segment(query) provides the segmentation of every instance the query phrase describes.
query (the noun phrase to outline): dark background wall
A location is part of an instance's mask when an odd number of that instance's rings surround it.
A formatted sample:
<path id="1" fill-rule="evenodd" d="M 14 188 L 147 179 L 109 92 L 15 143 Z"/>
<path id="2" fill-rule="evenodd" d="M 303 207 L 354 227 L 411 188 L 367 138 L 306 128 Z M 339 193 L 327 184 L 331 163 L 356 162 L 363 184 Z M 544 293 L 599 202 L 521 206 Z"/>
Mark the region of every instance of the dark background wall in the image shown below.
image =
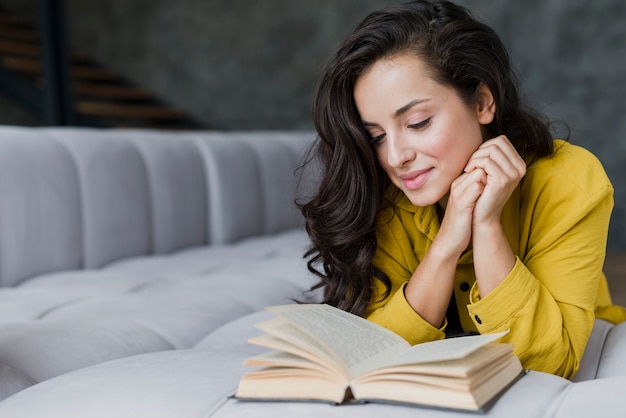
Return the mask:
<path id="1" fill-rule="evenodd" d="M 312 93 L 320 68 L 341 39 L 371 10 L 396 3 L 388 0 L 315 0 L 303 1 L 281 0 L 179 0 L 175 2 L 163 0 L 66 0 L 70 42 L 73 47 L 123 74 L 136 85 L 147 88 L 208 126 L 225 130 L 312 129 L 309 115 Z M 465 0 L 460 2 L 496 29 L 509 49 L 529 100 L 552 118 L 566 122 L 571 130 L 571 141 L 589 149 L 600 158 L 614 184 L 616 203 L 609 238 L 609 249 L 626 249 L 626 167 L 626 3 L 622 0 L 529 0 L 523 1 Z M 35 120 L 0 97 L 0 123 L 37 124 Z M 12 11 L 34 16 L 34 0 L 0 0 L 0 6 Z"/>

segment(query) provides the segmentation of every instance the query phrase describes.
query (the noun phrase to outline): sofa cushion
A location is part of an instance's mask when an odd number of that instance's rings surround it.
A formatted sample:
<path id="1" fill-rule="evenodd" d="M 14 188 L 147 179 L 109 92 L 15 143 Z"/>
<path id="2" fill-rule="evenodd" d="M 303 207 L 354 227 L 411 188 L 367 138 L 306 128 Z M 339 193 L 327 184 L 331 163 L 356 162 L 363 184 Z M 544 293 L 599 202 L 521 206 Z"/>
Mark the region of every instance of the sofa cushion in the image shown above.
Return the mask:
<path id="1" fill-rule="evenodd" d="M 0 364 L 26 377 L 28 382 L 39 382 L 80 368 L 117 358 L 158 351 L 191 348 L 226 323 L 269 305 L 293 302 L 294 298 L 303 298 L 312 282 L 302 255 L 308 243 L 306 232 L 298 228 L 273 235 L 263 235 L 231 244 L 207 246 L 187 249 L 168 255 L 128 258 L 100 269 L 42 275 L 12 288 L 0 290 L 0 356 Z M 12 377 L 12 387 L 27 384 Z"/>
<path id="2" fill-rule="evenodd" d="M 0 382 L 3 382 L 0 386 L 0 400 L 4 399 L 36 383 L 36 381 L 25 374 L 24 372 L 16 370 L 14 368 L 4 365 L 0 365 Z"/>
<path id="3" fill-rule="evenodd" d="M 617 376 L 626 376 L 626 323 L 621 323 L 614 326 L 610 333 L 608 335 L 602 350 L 602 353 L 597 372 L 597 378 L 603 378 Z"/>
<path id="4" fill-rule="evenodd" d="M 36 135 L 31 130 L 7 127 L 0 127 L 0 241 L 0 286 L 11 286 L 33 276 L 52 271 L 81 268 L 82 258 L 82 228 L 77 220 L 81 220 L 81 204 L 77 172 L 71 156 L 65 147 L 55 141 L 41 141 L 41 135 Z"/>
<path id="5" fill-rule="evenodd" d="M 240 353 L 227 351 L 175 350 L 125 358 L 84 369 L 48 380 L 24 390 L 0 403 L 0 417 L 41 418 L 49 417 L 78 418 L 121 418 L 125 417 L 142 418 L 207 417 L 223 403 L 239 375 L 238 370 L 242 370 Z"/>
<path id="6" fill-rule="evenodd" d="M 149 133 L 139 130 L 124 131 L 123 135 L 141 154 L 147 172 L 149 197 L 151 201 L 150 219 L 152 232 L 151 249 L 154 254 L 166 254 L 178 250 L 202 245 L 207 242 L 207 230 L 206 217 L 207 209 L 206 182 L 204 176 L 204 165 L 196 145 L 190 141 L 172 139 L 170 135 Z"/>
<path id="7" fill-rule="evenodd" d="M 83 268 L 97 268 L 113 260 L 125 257 L 150 253 L 150 216 L 151 206 L 146 169 L 141 154 L 123 135 L 112 137 L 106 131 L 82 129 L 84 130 L 47 130 L 42 132 L 49 140 L 62 144 L 72 156 L 73 163 L 78 174 L 81 209 L 80 221 L 82 226 L 83 240 Z"/>
<path id="8" fill-rule="evenodd" d="M 254 235 L 278 232 L 303 225 L 302 217 L 293 202 L 300 194 L 301 182 L 295 181 L 294 172 L 301 163 L 314 135 L 310 132 L 184 132 L 119 129 L 57 128 L 21 128 L 0 126 L 0 231 L 0 287 L 12 286 L 39 274 L 87 268 L 98 268 L 123 258 L 159 254 L 205 245 L 230 243 Z M 309 176 L 304 183 L 315 184 L 314 176 Z"/>
<path id="9" fill-rule="evenodd" d="M 605 418 L 616 417 L 614 418 L 623 417 L 626 413 L 626 396 L 624 396 L 624 389 L 626 386 L 626 375 L 622 375 L 613 377 L 603 378 L 577 383 L 568 386 L 560 397 L 560 402 L 555 402 L 550 411 L 544 415 L 558 418 L 585 417 L 600 417 Z"/>
<path id="10" fill-rule="evenodd" d="M 11 366 L 14 370 L 18 370 L 35 382 L 43 381 L 66 372 L 113 359 L 149 352 L 171 349 L 173 346 L 150 329 L 132 320 L 116 320 L 110 319 L 86 320 L 77 318 L 71 321 L 36 321 L 3 325 L 0 334 L 0 363 Z"/>
<path id="11" fill-rule="evenodd" d="M 607 337 L 614 327 L 615 326 L 607 321 L 596 319 L 590 336 L 583 355 L 579 369 L 571 381 L 577 382 L 596 379 L 599 365 L 602 359 L 602 353 Z"/>
<path id="12" fill-rule="evenodd" d="M 303 160 L 303 156 L 313 137 L 310 133 L 277 132 L 267 133 L 217 133 L 211 135 L 187 133 L 183 138 L 191 140 L 196 144 L 205 165 L 208 191 L 209 242 L 215 244 L 235 241 L 247 236 L 278 232 L 284 229 L 303 224 L 302 217 L 294 203 L 299 193 L 300 184 L 296 182 L 295 172 Z"/>
<path id="13" fill-rule="evenodd" d="M 240 402 L 229 398 L 235 391 L 240 378 L 248 369 L 242 365 L 246 358 L 263 348 L 249 346 L 245 340 L 259 333 L 252 325 L 268 317 L 267 312 L 256 312 L 226 324 L 202 341 L 192 350 L 175 350 L 120 359 L 79 370 L 36 385 L 0 403 L 0 416 L 12 416 L 45 418 L 61 416 L 65 418 L 92 417 L 187 417 L 191 418 L 218 417 L 320 417 L 378 417 L 391 414 L 395 417 L 437 416 L 446 417 L 476 416 L 472 414 L 397 406 L 392 407 L 374 404 L 364 405 L 332 406 L 321 403 Z M 539 417 L 559 405 L 566 390 L 572 384 L 566 380 L 546 373 L 530 372 L 514 385 L 485 416 L 520 417 Z M 583 416 L 575 413 L 571 417 Z"/>

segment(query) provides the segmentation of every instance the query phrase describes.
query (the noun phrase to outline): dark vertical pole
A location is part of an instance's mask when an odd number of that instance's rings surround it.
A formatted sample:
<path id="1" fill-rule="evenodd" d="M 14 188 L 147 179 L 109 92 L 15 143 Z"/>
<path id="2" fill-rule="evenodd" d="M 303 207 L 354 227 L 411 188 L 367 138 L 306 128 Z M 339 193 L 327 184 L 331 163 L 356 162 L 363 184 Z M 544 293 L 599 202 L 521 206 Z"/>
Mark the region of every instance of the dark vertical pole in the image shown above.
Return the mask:
<path id="1" fill-rule="evenodd" d="M 64 0 L 37 0 L 38 17 L 40 29 L 42 50 L 41 54 L 43 78 L 44 123 L 48 125 L 76 125 L 76 118 L 69 66 L 69 55 L 66 34 L 66 25 L 64 5 Z"/>

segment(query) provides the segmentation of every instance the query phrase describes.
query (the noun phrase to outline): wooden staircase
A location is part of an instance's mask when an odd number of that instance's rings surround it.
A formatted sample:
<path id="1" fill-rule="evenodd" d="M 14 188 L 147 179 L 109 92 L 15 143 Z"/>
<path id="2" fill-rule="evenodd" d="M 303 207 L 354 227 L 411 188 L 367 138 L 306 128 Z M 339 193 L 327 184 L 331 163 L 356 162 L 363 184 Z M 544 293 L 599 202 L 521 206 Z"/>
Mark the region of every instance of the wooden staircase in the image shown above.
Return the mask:
<path id="1" fill-rule="evenodd" d="M 71 115 L 69 123 L 58 123 L 46 121 L 45 99 L 47 83 L 46 68 L 42 59 L 44 53 L 40 34 L 35 25 L 23 18 L 0 10 L 0 93 L 19 103 L 42 121 L 42 125 L 59 124 L 106 127 L 137 127 L 161 129 L 192 129 L 207 128 L 190 117 L 180 110 L 168 105 L 147 90 L 134 86 L 118 73 L 95 62 L 82 52 L 68 51 L 67 75 L 69 89 L 67 103 Z"/>

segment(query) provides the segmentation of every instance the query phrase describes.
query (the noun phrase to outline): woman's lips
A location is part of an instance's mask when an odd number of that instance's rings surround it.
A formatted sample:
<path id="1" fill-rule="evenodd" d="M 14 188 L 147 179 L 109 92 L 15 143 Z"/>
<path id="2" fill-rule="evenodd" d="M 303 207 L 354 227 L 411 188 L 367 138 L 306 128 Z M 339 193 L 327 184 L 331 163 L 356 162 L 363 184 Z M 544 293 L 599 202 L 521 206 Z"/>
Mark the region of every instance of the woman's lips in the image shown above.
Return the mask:
<path id="1" fill-rule="evenodd" d="M 424 185 L 433 169 L 431 168 L 428 169 L 420 170 L 401 175 L 399 177 L 401 180 L 405 189 L 412 190 L 416 190 L 420 188 Z"/>

